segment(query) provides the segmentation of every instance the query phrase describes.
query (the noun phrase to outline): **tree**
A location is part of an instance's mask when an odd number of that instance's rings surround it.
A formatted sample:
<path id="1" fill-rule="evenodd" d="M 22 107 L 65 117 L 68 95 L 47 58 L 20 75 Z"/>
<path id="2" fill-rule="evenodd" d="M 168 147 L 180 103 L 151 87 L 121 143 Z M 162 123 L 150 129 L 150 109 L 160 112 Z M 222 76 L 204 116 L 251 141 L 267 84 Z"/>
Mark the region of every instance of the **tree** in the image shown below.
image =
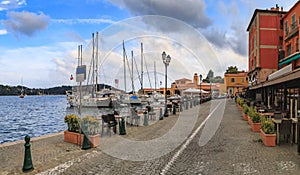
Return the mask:
<path id="1" fill-rule="evenodd" d="M 237 67 L 235 66 L 229 66 L 226 71 L 226 74 L 237 74 L 239 72 Z"/>

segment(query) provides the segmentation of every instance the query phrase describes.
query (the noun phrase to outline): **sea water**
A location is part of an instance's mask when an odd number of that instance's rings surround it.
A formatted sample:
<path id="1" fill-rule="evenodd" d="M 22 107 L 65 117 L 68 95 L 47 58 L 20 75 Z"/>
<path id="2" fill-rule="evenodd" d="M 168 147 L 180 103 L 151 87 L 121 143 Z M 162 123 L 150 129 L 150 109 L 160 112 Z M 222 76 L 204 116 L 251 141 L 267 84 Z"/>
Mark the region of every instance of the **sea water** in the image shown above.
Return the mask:
<path id="1" fill-rule="evenodd" d="M 0 96 L 0 143 L 10 142 L 24 139 L 24 136 L 28 135 L 31 137 L 36 137 L 48 134 L 54 133 L 61 132 L 67 129 L 67 126 L 64 122 L 64 116 L 69 113 L 72 113 L 72 109 L 67 108 L 67 103 L 66 96 L 60 95 L 44 95 L 42 96 L 27 96 L 24 98 L 20 98 L 17 96 Z"/>

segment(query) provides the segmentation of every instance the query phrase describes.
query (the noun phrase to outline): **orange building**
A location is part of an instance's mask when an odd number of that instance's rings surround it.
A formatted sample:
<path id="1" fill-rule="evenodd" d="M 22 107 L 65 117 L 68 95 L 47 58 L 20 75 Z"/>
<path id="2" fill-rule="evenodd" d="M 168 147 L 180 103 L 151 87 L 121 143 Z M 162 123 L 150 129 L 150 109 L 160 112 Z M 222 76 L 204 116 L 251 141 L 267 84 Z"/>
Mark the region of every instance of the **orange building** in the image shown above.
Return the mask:
<path id="1" fill-rule="evenodd" d="M 296 69 L 296 68 L 300 67 L 300 63 L 299 42 L 300 33 L 299 35 L 300 21 L 300 1 L 298 1 L 286 14 L 283 18 L 284 28 L 283 47 L 280 53 L 281 53 L 279 59 L 279 68 L 285 67 L 286 66 L 290 64 L 292 65 L 292 70 Z"/>
<path id="2" fill-rule="evenodd" d="M 249 51 L 248 54 L 248 75 L 250 84 L 255 85 L 260 83 L 266 81 L 267 76 L 278 69 L 278 49 L 282 48 L 283 36 L 283 26 L 282 17 L 287 13 L 281 8 L 277 5 L 269 10 L 256 9 L 247 28 L 248 34 Z"/>
<path id="3" fill-rule="evenodd" d="M 224 81 L 227 93 L 229 96 L 236 95 L 238 93 L 242 93 L 242 90 L 248 86 L 248 81 L 247 72 L 238 72 L 240 73 L 232 74 L 224 74 Z"/>
<path id="4" fill-rule="evenodd" d="M 193 80 L 187 79 L 188 78 L 183 78 L 176 80 L 172 83 L 170 88 L 167 88 L 167 90 L 166 94 L 169 95 L 176 95 L 174 94 L 182 95 L 182 91 L 183 91 L 190 88 L 201 89 L 209 92 L 212 91 L 219 92 L 222 87 L 223 87 L 221 84 L 217 83 L 207 83 L 201 82 L 201 88 L 198 74 L 196 73 L 194 73 Z M 155 89 L 148 88 L 144 88 L 144 93 L 149 94 L 151 94 Z M 164 88 L 160 88 L 155 90 L 158 92 L 164 94 L 165 91 Z"/>

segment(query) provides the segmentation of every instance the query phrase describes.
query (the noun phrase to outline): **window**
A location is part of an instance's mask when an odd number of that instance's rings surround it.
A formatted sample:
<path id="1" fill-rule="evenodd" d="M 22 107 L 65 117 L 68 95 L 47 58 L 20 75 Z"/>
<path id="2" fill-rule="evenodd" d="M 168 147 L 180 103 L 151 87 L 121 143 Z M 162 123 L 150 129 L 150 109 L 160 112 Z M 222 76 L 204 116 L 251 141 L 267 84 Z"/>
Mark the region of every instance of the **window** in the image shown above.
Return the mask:
<path id="1" fill-rule="evenodd" d="M 285 24 L 285 34 L 288 35 L 288 21 L 286 21 Z"/>
<path id="2" fill-rule="evenodd" d="M 256 47 L 256 36 L 254 36 L 254 50 Z"/>
<path id="3" fill-rule="evenodd" d="M 287 47 L 287 56 L 291 55 L 292 49 L 292 47 L 290 43 Z"/>
<path id="4" fill-rule="evenodd" d="M 297 38 L 296 41 L 296 52 L 299 51 L 299 38 Z"/>
<path id="5" fill-rule="evenodd" d="M 294 13 L 292 16 L 292 20 L 291 29 L 294 29 L 296 26 L 296 20 L 295 22 L 296 18 L 296 15 Z"/>
<path id="6" fill-rule="evenodd" d="M 244 83 L 244 78 L 242 78 L 242 83 Z"/>
<path id="7" fill-rule="evenodd" d="M 231 78 L 231 82 L 235 82 L 235 79 L 233 78 Z"/>

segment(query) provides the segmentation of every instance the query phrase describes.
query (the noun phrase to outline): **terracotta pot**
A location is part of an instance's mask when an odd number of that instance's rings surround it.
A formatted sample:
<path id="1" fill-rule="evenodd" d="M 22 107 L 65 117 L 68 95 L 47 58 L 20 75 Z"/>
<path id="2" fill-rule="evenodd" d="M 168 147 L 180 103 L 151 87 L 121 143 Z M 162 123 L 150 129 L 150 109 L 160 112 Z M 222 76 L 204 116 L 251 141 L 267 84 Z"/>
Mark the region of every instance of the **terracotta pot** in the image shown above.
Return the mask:
<path id="1" fill-rule="evenodd" d="M 242 113 L 243 119 L 246 121 L 248 121 L 248 115 L 244 113 Z"/>
<path id="2" fill-rule="evenodd" d="M 251 119 L 250 118 L 251 122 L 251 127 L 253 132 L 260 132 L 260 123 L 253 123 Z"/>
<path id="3" fill-rule="evenodd" d="M 276 134 L 265 134 L 260 128 L 261 137 L 263 142 L 265 146 L 273 147 L 276 146 Z"/>
<path id="4" fill-rule="evenodd" d="M 84 137 L 84 135 L 82 134 L 80 135 L 79 133 L 71 132 L 66 130 L 65 132 L 64 130 L 64 141 L 67 142 L 72 143 L 78 145 L 82 145 Z M 91 146 L 92 147 L 96 147 L 100 145 L 100 135 L 98 134 L 96 135 L 90 135 L 88 136 Z"/>

